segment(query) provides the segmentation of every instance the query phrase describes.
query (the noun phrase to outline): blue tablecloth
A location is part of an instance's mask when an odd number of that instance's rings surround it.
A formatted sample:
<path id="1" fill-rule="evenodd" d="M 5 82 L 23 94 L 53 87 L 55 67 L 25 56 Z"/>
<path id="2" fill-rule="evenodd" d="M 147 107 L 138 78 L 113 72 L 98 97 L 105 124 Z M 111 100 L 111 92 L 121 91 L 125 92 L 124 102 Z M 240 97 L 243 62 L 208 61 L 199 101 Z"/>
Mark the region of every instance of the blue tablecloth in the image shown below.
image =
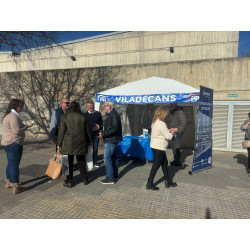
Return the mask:
<path id="1" fill-rule="evenodd" d="M 122 141 L 118 143 L 117 151 L 117 155 L 121 156 L 134 157 L 143 158 L 153 161 L 153 153 L 150 147 L 150 138 L 146 138 L 135 136 L 124 136 Z"/>

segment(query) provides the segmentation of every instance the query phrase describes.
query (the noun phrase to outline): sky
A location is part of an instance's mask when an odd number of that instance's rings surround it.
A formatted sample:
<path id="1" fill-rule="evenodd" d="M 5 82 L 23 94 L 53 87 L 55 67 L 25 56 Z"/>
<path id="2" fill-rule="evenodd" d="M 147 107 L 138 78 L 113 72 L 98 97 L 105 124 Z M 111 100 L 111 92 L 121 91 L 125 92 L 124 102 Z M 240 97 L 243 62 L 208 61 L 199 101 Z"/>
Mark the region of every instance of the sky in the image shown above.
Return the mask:
<path id="1" fill-rule="evenodd" d="M 240 31 L 239 34 L 239 44 L 238 57 L 242 57 L 242 52 L 246 52 L 250 51 L 250 31 Z"/>

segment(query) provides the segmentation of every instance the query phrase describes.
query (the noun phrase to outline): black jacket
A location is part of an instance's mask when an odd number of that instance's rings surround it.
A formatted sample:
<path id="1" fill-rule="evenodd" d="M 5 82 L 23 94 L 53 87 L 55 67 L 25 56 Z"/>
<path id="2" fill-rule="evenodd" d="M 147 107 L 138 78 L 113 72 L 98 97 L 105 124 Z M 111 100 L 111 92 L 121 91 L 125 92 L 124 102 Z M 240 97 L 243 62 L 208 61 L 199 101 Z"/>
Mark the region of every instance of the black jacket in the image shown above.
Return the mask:
<path id="1" fill-rule="evenodd" d="M 117 143 L 121 141 L 122 141 L 122 129 L 121 120 L 119 115 L 115 109 L 112 109 L 108 114 L 107 112 L 107 117 L 104 123 L 104 127 L 102 135 L 105 144 L 106 143 Z"/>

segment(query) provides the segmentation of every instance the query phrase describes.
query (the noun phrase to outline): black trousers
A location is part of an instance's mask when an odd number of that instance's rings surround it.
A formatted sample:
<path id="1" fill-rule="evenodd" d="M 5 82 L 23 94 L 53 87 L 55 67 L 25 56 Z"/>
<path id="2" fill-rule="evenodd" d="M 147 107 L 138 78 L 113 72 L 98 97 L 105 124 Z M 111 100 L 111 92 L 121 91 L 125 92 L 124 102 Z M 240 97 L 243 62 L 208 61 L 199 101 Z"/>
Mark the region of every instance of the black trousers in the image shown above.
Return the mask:
<path id="1" fill-rule="evenodd" d="M 79 169 L 82 177 L 85 176 L 87 176 L 86 163 L 85 159 L 85 155 L 76 155 L 76 157 Z M 67 177 L 72 179 L 73 177 L 73 167 L 74 159 L 74 155 L 68 155 L 69 165 L 69 176 L 67 176 Z"/>
<path id="2" fill-rule="evenodd" d="M 246 167 L 247 174 L 248 173 L 250 173 L 250 148 L 246 149 L 248 150 L 248 163 Z"/>
<path id="3" fill-rule="evenodd" d="M 164 175 L 165 180 L 167 181 L 171 181 L 169 174 L 167 164 L 168 166 L 168 161 L 167 159 L 166 152 L 162 150 L 154 149 L 152 147 L 153 155 L 153 163 L 152 168 L 150 172 L 149 179 L 153 180 L 157 172 L 160 167 L 161 166 L 162 166 L 162 170 Z"/>

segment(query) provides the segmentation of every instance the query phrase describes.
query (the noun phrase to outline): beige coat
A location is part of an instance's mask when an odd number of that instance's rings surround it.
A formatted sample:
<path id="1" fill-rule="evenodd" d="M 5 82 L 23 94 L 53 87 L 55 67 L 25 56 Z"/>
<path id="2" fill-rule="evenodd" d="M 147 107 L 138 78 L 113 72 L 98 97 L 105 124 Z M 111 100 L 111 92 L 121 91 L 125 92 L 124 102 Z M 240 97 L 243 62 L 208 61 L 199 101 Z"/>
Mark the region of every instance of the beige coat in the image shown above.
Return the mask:
<path id="1" fill-rule="evenodd" d="M 25 132 L 26 131 L 28 127 L 22 123 L 21 119 L 15 114 L 11 112 L 3 119 L 2 128 L 2 137 L 1 144 L 4 146 L 10 145 L 11 144 L 15 142 L 15 143 L 23 145 L 24 144 Z"/>
<path id="2" fill-rule="evenodd" d="M 152 124 L 152 128 L 151 137 L 150 147 L 156 149 L 165 151 L 168 145 L 168 141 L 166 140 L 171 140 L 172 138 L 172 134 L 170 133 L 168 128 L 165 122 L 158 120 L 156 122 Z"/>

